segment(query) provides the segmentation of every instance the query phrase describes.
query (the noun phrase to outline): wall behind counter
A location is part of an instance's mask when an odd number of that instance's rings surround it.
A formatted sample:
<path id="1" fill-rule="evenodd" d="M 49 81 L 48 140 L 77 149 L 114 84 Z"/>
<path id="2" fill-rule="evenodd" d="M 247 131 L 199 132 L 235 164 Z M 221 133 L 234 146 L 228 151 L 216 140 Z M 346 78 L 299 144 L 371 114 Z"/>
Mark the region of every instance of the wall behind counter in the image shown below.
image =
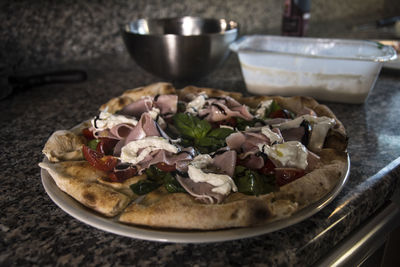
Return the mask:
<path id="1" fill-rule="evenodd" d="M 117 53 L 125 50 L 119 32 L 119 25 L 140 18 L 170 17 L 188 15 L 219 18 L 227 18 L 237 21 L 240 25 L 241 34 L 264 33 L 279 34 L 283 4 L 284 0 L 163 0 L 146 0 L 126 1 L 118 0 L 80 1 L 76 0 L 40 1 L 20 0 L 22 1 L 0 1 L 0 69 L 12 67 L 17 70 L 21 70 L 52 65 L 73 60 L 97 57 L 105 53 Z M 339 0 L 335 1 L 317 0 L 312 0 L 310 27 L 324 21 L 339 21 L 343 18 L 366 17 L 377 18 L 384 15 L 388 16 L 400 10 L 398 0 Z"/>

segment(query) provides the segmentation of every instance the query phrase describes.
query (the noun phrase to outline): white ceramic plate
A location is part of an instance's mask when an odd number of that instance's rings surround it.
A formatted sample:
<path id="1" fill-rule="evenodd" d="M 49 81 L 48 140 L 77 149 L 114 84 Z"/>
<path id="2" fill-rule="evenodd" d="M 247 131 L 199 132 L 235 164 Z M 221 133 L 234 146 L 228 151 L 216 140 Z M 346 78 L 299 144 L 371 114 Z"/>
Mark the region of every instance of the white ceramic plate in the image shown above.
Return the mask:
<path id="1" fill-rule="evenodd" d="M 297 212 L 288 218 L 266 224 L 262 226 L 210 231 L 195 231 L 155 229 L 137 226 L 123 224 L 117 221 L 117 218 L 107 218 L 102 216 L 95 212 L 90 210 L 59 189 L 52 178 L 45 169 L 41 170 L 42 183 L 49 197 L 63 210 L 75 218 L 87 224 L 99 229 L 123 236 L 146 240 L 163 242 L 192 243 L 218 242 L 252 237 L 268 233 L 282 229 L 295 224 L 315 214 L 327 205 L 336 197 L 343 187 L 348 177 L 350 168 L 350 160 L 348 156 L 347 161 L 347 171 L 343 175 L 333 190 L 318 201 Z"/>

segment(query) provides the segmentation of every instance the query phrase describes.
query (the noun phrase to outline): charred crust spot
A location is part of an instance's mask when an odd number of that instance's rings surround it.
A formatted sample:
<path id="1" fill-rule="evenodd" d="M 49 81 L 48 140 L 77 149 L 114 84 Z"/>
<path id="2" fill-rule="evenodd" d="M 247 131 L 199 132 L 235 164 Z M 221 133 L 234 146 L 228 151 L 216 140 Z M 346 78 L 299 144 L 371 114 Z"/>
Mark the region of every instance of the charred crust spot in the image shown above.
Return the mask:
<path id="1" fill-rule="evenodd" d="M 93 194 L 89 192 L 84 192 L 82 196 L 86 201 L 88 204 L 93 205 L 96 203 L 96 196 Z"/>
<path id="2" fill-rule="evenodd" d="M 271 217 L 271 214 L 267 207 L 264 207 L 261 206 L 254 208 L 252 216 L 255 220 L 256 221 L 264 221 Z"/>
<path id="3" fill-rule="evenodd" d="M 118 100 L 118 104 L 122 106 L 125 106 L 127 103 L 127 99 L 125 98 L 119 98 Z"/>
<path id="4" fill-rule="evenodd" d="M 249 217 L 250 221 L 249 223 L 253 225 L 258 223 L 263 222 L 270 218 L 272 216 L 270 211 L 268 207 L 264 201 L 253 201 L 249 203 L 250 205 L 248 206 L 250 211 Z"/>
<path id="5" fill-rule="evenodd" d="M 238 217 L 238 210 L 234 210 L 236 211 L 232 212 L 231 216 L 230 214 L 230 219 L 233 220 L 237 219 Z"/>

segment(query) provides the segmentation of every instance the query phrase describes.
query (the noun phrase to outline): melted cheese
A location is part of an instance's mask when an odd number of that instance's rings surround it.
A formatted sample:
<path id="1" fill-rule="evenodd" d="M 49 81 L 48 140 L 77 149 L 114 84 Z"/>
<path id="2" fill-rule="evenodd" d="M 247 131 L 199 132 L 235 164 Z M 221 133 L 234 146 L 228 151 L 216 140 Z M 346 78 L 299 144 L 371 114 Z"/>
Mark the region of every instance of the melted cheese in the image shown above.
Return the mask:
<path id="1" fill-rule="evenodd" d="M 280 135 L 272 131 L 269 126 L 265 126 L 261 128 L 261 133 L 267 137 L 270 141 L 271 144 L 276 143 L 282 143 L 283 141 L 283 137 Z"/>
<path id="2" fill-rule="evenodd" d="M 306 169 L 308 165 L 307 159 L 308 153 L 307 149 L 299 142 L 295 141 L 291 141 L 280 144 L 277 144 L 270 146 L 264 144 L 257 144 L 260 151 L 268 155 L 268 157 L 280 162 L 283 167 L 291 167 L 303 169 Z"/>
<path id="3" fill-rule="evenodd" d="M 155 136 L 150 136 L 142 139 L 130 142 L 126 145 L 122 147 L 121 152 L 120 160 L 123 162 L 127 162 L 129 163 L 136 164 L 143 160 L 149 153 L 153 151 L 162 149 L 173 153 L 177 153 L 179 148 L 169 143 L 167 139 L 161 137 Z M 140 149 L 140 154 L 139 152 Z"/>
<path id="4" fill-rule="evenodd" d="M 266 101 L 262 101 L 258 106 L 256 111 L 255 112 L 255 117 L 259 118 L 263 118 L 265 115 L 266 110 L 269 109 L 273 102 L 273 100 L 264 100 Z"/>
<path id="5" fill-rule="evenodd" d="M 130 124 L 134 126 L 139 122 L 133 117 L 130 118 L 122 115 L 115 115 L 110 113 L 106 111 L 102 111 L 97 118 L 94 118 L 91 122 L 92 126 L 98 131 L 107 130 L 105 129 L 110 129 L 115 126 L 123 123 Z"/>
<path id="6" fill-rule="evenodd" d="M 188 167 L 188 172 L 189 178 L 195 182 L 205 182 L 210 184 L 214 186 L 212 192 L 218 193 L 224 195 L 228 195 L 232 191 L 236 192 L 237 188 L 234 182 L 230 176 L 224 174 L 206 173 L 201 170 L 208 165 L 212 163 L 212 159 L 210 155 L 206 154 L 202 154 L 195 157 Z"/>
<path id="7" fill-rule="evenodd" d="M 165 127 L 166 123 L 164 119 L 159 115 L 160 113 L 160 109 L 155 107 L 154 107 L 149 111 L 148 112 L 154 121 L 156 121 L 159 125 L 163 127 L 164 125 Z"/>
<path id="8" fill-rule="evenodd" d="M 324 116 L 318 117 L 310 115 L 303 115 L 292 120 L 278 124 L 273 125 L 271 126 L 276 127 L 282 130 L 300 127 L 301 123 L 305 120 L 309 122 L 312 126 L 312 131 L 308 146 L 310 150 L 316 152 L 321 150 L 323 146 L 326 136 L 328 132 L 336 123 L 334 119 Z"/>
<path id="9" fill-rule="evenodd" d="M 186 112 L 195 115 L 197 115 L 199 110 L 202 109 L 206 102 L 206 100 L 207 96 L 203 93 L 200 94 L 187 104 L 186 108 Z"/>

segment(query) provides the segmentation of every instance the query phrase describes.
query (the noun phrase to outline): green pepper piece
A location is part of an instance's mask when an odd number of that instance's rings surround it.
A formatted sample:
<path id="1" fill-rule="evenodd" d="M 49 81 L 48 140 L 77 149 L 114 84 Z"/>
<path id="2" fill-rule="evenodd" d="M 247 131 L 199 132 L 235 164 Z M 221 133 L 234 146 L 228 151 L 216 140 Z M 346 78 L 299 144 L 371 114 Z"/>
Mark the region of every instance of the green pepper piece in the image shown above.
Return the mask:
<path id="1" fill-rule="evenodd" d="M 136 194 L 139 195 L 143 195 L 148 193 L 158 188 L 161 184 L 154 181 L 148 180 L 142 180 L 134 184 L 130 185 L 131 190 Z"/>
<path id="2" fill-rule="evenodd" d="M 88 147 L 93 150 L 96 150 L 97 148 L 98 143 L 100 143 L 100 140 L 98 139 L 93 139 L 88 142 Z"/>
<path id="3" fill-rule="evenodd" d="M 262 194 L 266 194 L 275 190 L 275 176 L 266 176 L 262 175 L 255 171 L 246 168 L 242 166 L 237 166 L 235 170 L 235 175 L 234 180 L 239 192 L 250 195 L 255 195 L 257 196 Z"/>

